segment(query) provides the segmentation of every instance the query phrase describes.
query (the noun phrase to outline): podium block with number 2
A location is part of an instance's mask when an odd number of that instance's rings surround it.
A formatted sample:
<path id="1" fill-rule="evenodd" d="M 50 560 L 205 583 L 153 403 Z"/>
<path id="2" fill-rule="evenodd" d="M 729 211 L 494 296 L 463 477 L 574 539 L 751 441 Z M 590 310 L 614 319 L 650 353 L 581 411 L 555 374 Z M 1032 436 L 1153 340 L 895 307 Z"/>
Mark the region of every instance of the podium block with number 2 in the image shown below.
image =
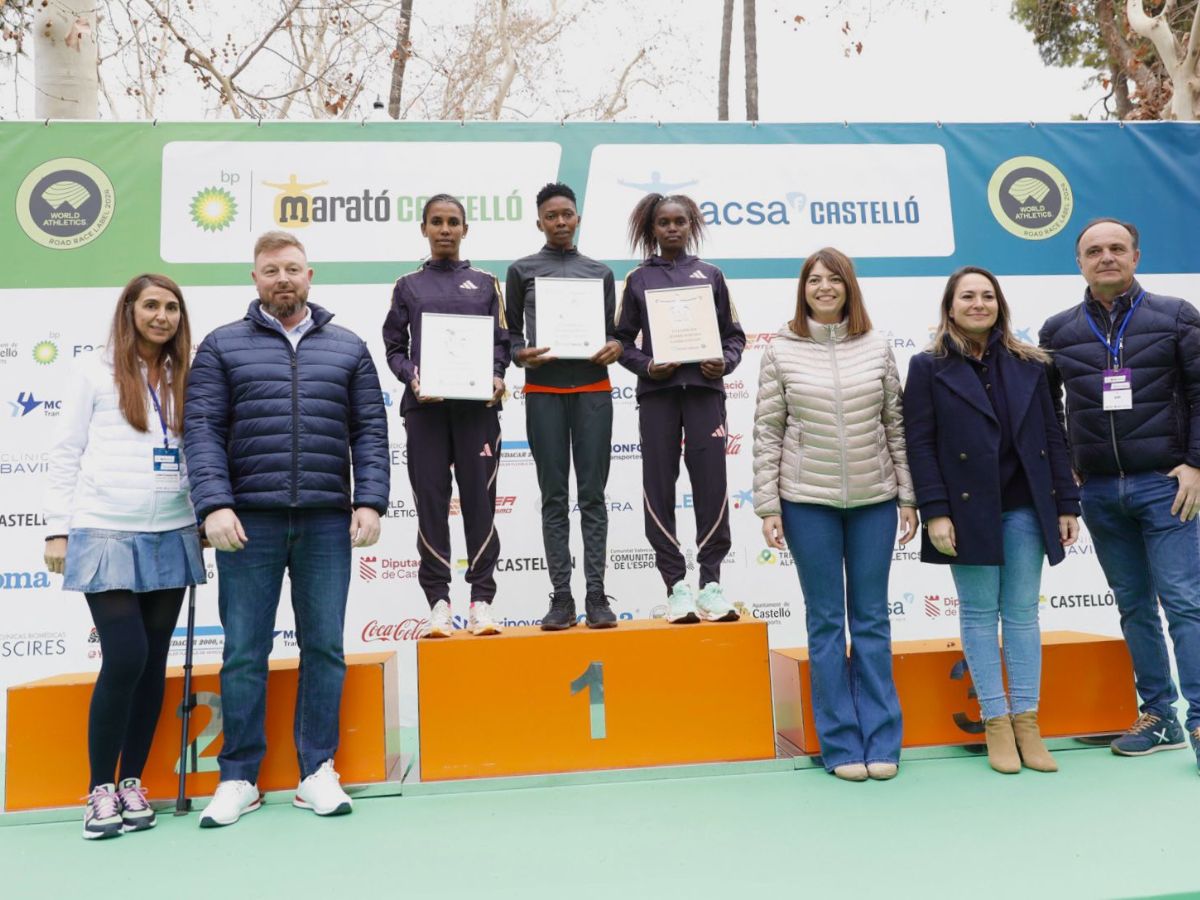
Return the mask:
<path id="1" fill-rule="evenodd" d="M 543 774 L 602 769 L 768 759 L 775 755 L 766 623 L 750 622 L 673 625 L 654 620 L 623 622 L 615 629 L 590 631 L 582 626 L 563 632 L 544 632 L 535 627 L 512 628 L 497 636 L 474 637 L 462 631 L 445 640 L 422 640 L 418 645 L 420 776 L 423 781 Z"/>

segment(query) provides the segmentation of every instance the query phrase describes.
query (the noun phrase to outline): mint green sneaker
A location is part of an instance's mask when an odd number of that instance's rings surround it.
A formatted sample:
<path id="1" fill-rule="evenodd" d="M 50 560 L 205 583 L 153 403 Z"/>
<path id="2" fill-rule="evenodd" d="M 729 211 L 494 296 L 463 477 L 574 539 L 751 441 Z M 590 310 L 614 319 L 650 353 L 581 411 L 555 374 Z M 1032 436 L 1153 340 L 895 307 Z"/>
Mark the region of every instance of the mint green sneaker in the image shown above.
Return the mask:
<path id="1" fill-rule="evenodd" d="M 668 599 L 668 610 L 667 621 L 674 624 L 697 623 L 701 620 L 698 615 L 694 596 L 690 588 L 683 580 L 674 585 Z"/>
<path id="2" fill-rule="evenodd" d="M 696 604 L 700 617 L 706 621 L 722 622 L 735 621 L 739 620 L 739 613 L 726 599 L 720 584 L 716 582 L 710 582 L 700 589 Z"/>

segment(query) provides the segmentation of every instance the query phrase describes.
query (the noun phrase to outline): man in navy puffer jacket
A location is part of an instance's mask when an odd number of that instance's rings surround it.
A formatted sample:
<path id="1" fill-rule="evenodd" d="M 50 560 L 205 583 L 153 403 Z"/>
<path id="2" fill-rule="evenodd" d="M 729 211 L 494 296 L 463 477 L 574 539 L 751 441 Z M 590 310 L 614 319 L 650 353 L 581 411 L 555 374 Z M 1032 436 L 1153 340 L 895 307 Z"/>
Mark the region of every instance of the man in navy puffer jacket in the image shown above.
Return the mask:
<path id="1" fill-rule="evenodd" d="M 352 811 L 334 768 L 344 671 L 343 629 L 350 575 L 351 547 L 375 544 L 389 499 L 390 465 L 385 409 L 377 373 L 364 341 L 348 330 L 331 324 L 331 312 L 306 302 L 312 274 L 301 242 L 285 232 L 268 232 L 255 245 L 253 276 L 259 296 L 243 319 L 216 329 L 204 339 L 194 361 L 186 393 L 185 436 L 192 500 L 210 543 L 218 551 L 219 611 L 225 637 L 221 682 L 224 742 L 219 758 L 221 781 L 199 824 L 203 827 L 231 824 L 260 804 L 256 778 L 266 747 L 264 729 L 267 667 L 283 573 L 289 572 L 301 664 L 293 730 L 301 778 L 294 803 L 324 816 Z"/>
<path id="2" fill-rule="evenodd" d="M 1133 276 L 1140 257 L 1138 231 L 1132 224 L 1100 218 L 1085 225 L 1076 242 L 1077 262 L 1088 284 L 1083 302 L 1049 318 L 1040 332 L 1040 345 L 1054 355 L 1051 389 L 1058 401 L 1065 390 L 1065 416 L 1073 464 L 1080 478 L 1082 513 L 1107 579 L 1114 592 L 1141 699 L 1141 717 L 1111 745 L 1114 754 L 1136 756 L 1188 746 L 1173 707 L 1177 698 L 1159 612 L 1160 603 L 1170 627 L 1183 697 L 1188 701 L 1187 726 L 1200 766 L 1200 518 L 1200 313 L 1186 300 L 1146 292 Z"/>

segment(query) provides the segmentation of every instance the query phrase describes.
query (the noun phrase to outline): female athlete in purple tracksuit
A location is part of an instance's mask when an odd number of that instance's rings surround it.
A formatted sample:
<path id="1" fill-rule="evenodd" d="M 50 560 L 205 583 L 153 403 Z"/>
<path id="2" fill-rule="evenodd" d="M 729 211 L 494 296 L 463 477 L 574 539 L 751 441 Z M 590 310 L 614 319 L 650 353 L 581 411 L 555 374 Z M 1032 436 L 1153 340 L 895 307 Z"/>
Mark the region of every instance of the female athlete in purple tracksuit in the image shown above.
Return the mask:
<path id="1" fill-rule="evenodd" d="M 418 516 L 419 582 L 432 609 L 422 637 L 449 637 L 453 631 L 449 593 L 451 578 L 449 518 L 452 467 L 458 486 L 469 560 L 465 579 L 472 586 L 468 628 L 475 635 L 499 633 L 489 608 L 496 591 L 494 571 L 499 554 L 499 541 L 494 525 L 497 471 L 501 453 L 498 408 L 504 389 L 503 375 L 511 358 L 503 302 L 496 277 L 459 259 L 459 247 L 468 230 L 463 205 L 449 194 L 432 196 L 423 208 L 421 230 L 430 243 L 430 258 L 418 269 L 397 280 L 389 312 L 382 329 L 389 366 L 406 388 L 399 411 L 405 420 L 408 468 Z M 424 312 L 492 316 L 496 323 L 494 333 L 494 395 L 490 401 L 451 400 L 422 396 L 420 384 L 421 317 Z"/>
<path id="2" fill-rule="evenodd" d="M 646 535 L 656 554 L 656 563 L 669 591 L 669 621 L 691 624 L 700 620 L 735 621 L 739 614 L 725 598 L 719 583 L 720 565 L 731 546 L 727 493 L 725 396 L 723 377 L 738 365 L 746 341 L 720 269 L 689 254 L 701 242 L 703 223 L 699 209 L 690 197 L 652 193 L 641 200 L 630 215 L 630 244 L 649 258 L 627 275 L 623 296 L 616 312 L 617 333 L 624 347 L 620 363 L 639 376 L 637 391 L 642 453 Z M 723 356 L 697 363 L 655 363 L 652 335 L 646 327 L 646 290 L 704 286 L 712 286 Z M 685 582 L 686 565 L 675 531 L 675 492 L 679 471 L 681 441 L 692 487 L 697 529 L 697 548 L 700 571 L 698 596 Z"/>

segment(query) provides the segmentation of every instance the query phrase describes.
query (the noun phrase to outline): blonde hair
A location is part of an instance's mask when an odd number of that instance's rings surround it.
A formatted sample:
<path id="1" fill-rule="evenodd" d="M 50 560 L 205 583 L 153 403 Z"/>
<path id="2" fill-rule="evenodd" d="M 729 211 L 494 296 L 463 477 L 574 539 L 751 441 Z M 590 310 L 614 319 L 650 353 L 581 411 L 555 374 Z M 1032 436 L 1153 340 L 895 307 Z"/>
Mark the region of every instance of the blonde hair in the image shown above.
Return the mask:
<path id="1" fill-rule="evenodd" d="M 306 249 L 297 237 L 281 230 L 272 230 L 264 233 L 258 237 L 254 246 L 253 257 L 256 261 L 261 254 L 281 249 L 285 247 L 294 247 L 307 257 Z"/>

